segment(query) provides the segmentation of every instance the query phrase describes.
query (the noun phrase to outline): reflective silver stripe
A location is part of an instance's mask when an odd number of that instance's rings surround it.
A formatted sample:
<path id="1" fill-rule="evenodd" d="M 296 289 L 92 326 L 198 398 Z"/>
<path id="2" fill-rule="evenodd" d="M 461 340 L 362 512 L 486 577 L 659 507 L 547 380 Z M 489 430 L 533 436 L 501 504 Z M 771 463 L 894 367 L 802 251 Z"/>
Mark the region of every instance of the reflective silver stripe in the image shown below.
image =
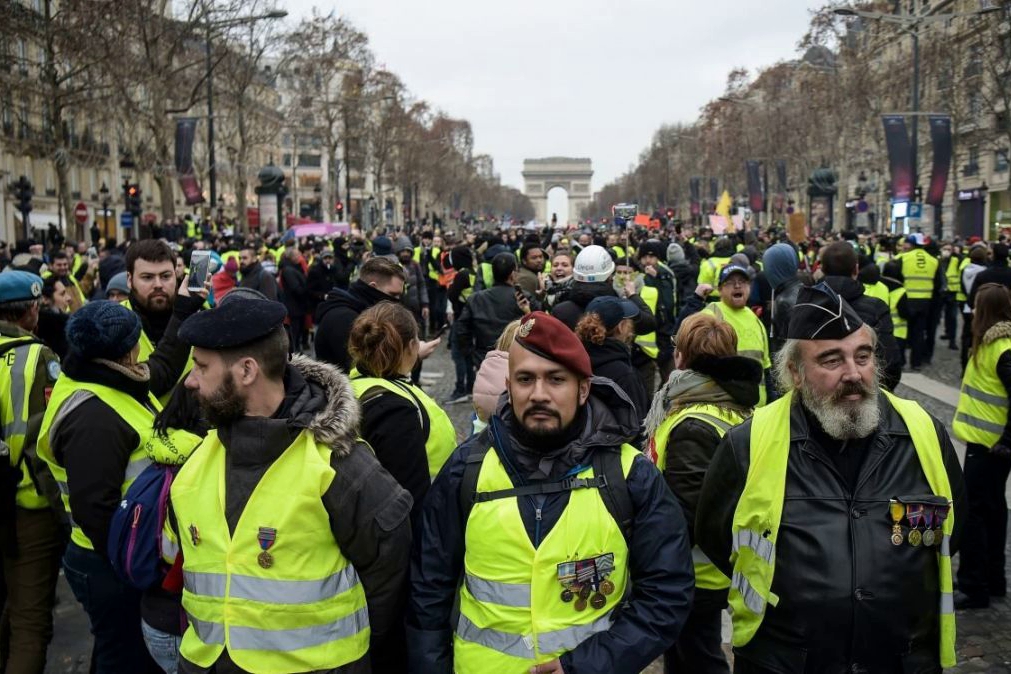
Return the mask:
<path id="1" fill-rule="evenodd" d="M 690 418 L 702 419 L 725 431 L 730 429 L 734 424 L 729 423 L 718 417 L 700 412 L 694 412 L 686 416 Z"/>
<path id="2" fill-rule="evenodd" d="M 907 281 L 928 281 L 932 282 L 934 278 L 933 276 L 908 275 L 905 275 L 904 278 Z"/>
<path id="3" fill-rule="evenodd" d="M 942 614 L 950 614 L 954 612 L 953 599 L 953 594 L 949 592 L 942 592 L 941 594 L 940 609 Z"/>
<path id="4" fill-rule="evenodd" d="M 692 548 L 692 559 L 694 564 L 706 564 L 713 565 L 711 560 L 697 545 Z"/>
<path id="5" fill-rule="evenodd" d="M 734 537 L 733 550 L 737 551 L 742 547 L 746 547 L 752 550 L 766 562 L 772 564 L 774 553 L 774 547 L 771 541 L 759 533 L 752 530 L 743 529 L 737 532 Z"/>
<path id="6" fill-rule="evenodd" d="M 580 644 L 595 634 L 609 629 L 612 624 L 612 618 L 610 612 L 591 623 L 577 625 L 557 631 L 541 633 L 537 636 L 538 650 L 542 653 L 552 653 L 560 651 L 569 651 L 574 649 Z"/>
<path id="7" fill-rule="evenodd" d="M 178 544 L 163 532 L 160 538 L 161 542 L 162 560 L 175 560 L 179 550 Z"/>
<path id="8" fill-rule="evenodd" d="M 642 347 L 651 348 L 655 348 L 657 345 L 656 341 L 649 341 L 641 339 L 636 339 L 634 343 Z"/>
<path id="9" fill-rule="evenodd" d="M 195 619 L 193 616 L 188 614 L 188 619 L 190 624 L 193 628 L 201 642 L 205 644 L 225 644 L 225 630 L 222 624 Z"/>
<path id="10" fill-rule="evenodd" d="M 62 495 L 69 496 L 69 487 L 67 482 L 61 481 L 57 481 L 58 488 Z"/>
<path id="11" fill-rule="evenodd" d="M 268 579 L 236 574 L 231 575 L 231 586 L 228 595 L 233 598 L 248 599 L 271 604 L 307 604 L 334 597 L 347 591 L 360 583 L 359 578 L 353 566 L 349 564 L 342 570 L 328 577 L 317 580 L 286 580 Z M 197 595 L 222 598 L 226 596 L 227 574 L 184 571 L 184 586 L 190 592 Z"/>
<path id="12" fill-rule="evenodd" d="M 241 650 L 261 650 L 286 652 L 319 646 L 357 635 L 369 627 L 368 608 L 364 607 L 355 612 L 328 624 L 293 629 L 275 630 L 230 626 L 228 644 L 230 649 Z"/>
<path id="13" fill-rule="evenodd" d="M 731 581 L 732 587 L 738 591 L 742 597 L 746 607 L 754 613 L 759 615 L 763 613 L 766 602 L 751 585 L 749 581 L 740 572 L 734 571 Z"/>
<path id="14" fill-rule="evenodd" d="M 233 598 L 249 599 L 272 604 L 308 604 L 331 598 L 346 592 L 359 584 L 359 578 L 353 566 L 348 564 L 345 568 L 330 576 L 319 580 L 277 580 L 232 574 L 229 595 Z"/>
<path id="15" fill-rule="evenodd" d="M 146 457 L 136 460 L 131 460 L 128 465 L 125 472 L 124 479 L 125 482 L 129 482 L 135 480 L 148 467 L 152 464 L 151 460 Z"/>
<path id="16" fill-rule="evenodd" d="M 950 536 L 946 534 L 942 536 L 942 539 L 940 545 L 940 554 L 943 556 L 950 556 Z"/>
<path id="17" fill-rule="evenodd" d="M 26 435 L 28 422 L 25 412 L 25 376 L 26 366 L 31 352 L 31 348 L 14 347 L 13 351 L 15 360 L 10 375 L 11 379 L 12 419 L 10 423 L 4 426 L 5 437 L 9 438 L 16 435 Z"/>
<path id="18" fill-rule="evenodd" d="M 55 436 L 59 426 L 66 417 L 78 407 L 90 398 L 96 395 L 90 391 L 82 390 L 77 390 L 72 393 L 63 403 L 54 416 L 49 429 L 48 439 L 51 447 L 54 443 Z"/>
<path id="19" fill-rule="evenodd" d="M 970 416 L 963 412 L 957 412 L 954 420 L 979 429 L 999 435 L 1004 432 L 1004 426 Z"/>
<path id="20" fill-rule="evenodd" d="M 490 581 L 468 574 L 465 579 L 468 590 L 475 599 L 480 602 L 520 608 L 529 608 L 531 604 L 531 589 L 529 584 L 515 584 Z"/>
<path id="21" fill-rule="evenodd" d="M 740 350 L 737 352 L 739 356 L 747 357 L 760 362 L 761 363 L 764 359 L 765 352 L 761 350 Z"/>
<path id="22" fill-rule="evenodd" d="M 184 571 L 184 588 L 191 593 L 197 595 L 222 598 L 226 596 L 226 592 L 227 578 L 226 574 Z"/>
<path id="23" fill-rule="evenodd" d="M 962 390 L 970 397 L 991 405 L 1008 408 L 1008 398 L 984 392 L 965 383 Z"/>
<path id="24" fill-rule="evenodd" d="M 474 624 L 461 613 L 458 623 L 456 633 L 459 638 L 514 657 L 529 659 L 533 659 L 534 654 L 532 641 L 528 647 L 528 642 L 523 635 L 515 634 L 489 628 L 481 628 Z"/>

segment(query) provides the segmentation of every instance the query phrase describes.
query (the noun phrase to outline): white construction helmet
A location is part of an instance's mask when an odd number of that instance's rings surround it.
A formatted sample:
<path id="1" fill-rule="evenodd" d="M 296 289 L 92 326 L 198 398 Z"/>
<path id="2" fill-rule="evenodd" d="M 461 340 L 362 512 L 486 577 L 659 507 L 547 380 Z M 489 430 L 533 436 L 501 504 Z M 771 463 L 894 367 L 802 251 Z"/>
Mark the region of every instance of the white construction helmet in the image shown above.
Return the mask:
<path id="1" fill-rule="evenodd" d="M 583 249 L 575 259 L 573 274 L 575 281 L 589 283 L 606 281 L 614 272 L 615 264 L 610 254 L 602 247 L 598 245 L 590 245 Z"/>

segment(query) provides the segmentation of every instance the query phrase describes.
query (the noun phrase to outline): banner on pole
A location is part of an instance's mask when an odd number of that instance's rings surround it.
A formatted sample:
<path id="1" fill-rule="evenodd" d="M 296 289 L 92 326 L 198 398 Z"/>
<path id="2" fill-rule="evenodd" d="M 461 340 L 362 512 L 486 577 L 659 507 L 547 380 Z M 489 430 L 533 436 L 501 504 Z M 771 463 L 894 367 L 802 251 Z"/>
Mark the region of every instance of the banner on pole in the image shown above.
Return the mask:
<path id="1" fill-rule="evenodd" d="M 899 201 L 908 201 L 912 196 L 913 189 L 912 180 L 912 151 L 904 116 L 900 115 L 882 115 L 889 160 L 891 179 L 891 199 Z"/>
<path id="2" fill-rule="evenodd" d="M 952 141 L 951 118 L 946 115 L 931 115 L 929 119 L 930 133 L 933 149 L 933 160 L 930 183 L 925 202 L 939 208 L 943 203 L 952 159 Z"/>
<path id="3" fill-rule="evenodd" d="M 700 196 L 701 184 L 701 177 L 692 177 L 690 180 L 690 211 L 692 216 L 698 216 L 701 212 Z"/>
<path id="4" fill-rule="evenodd" d="M 176 129 L 175 160 L 177 174 L 187 205 L 201 204 L 205 201 L 193 169 L 193 148 L 198 118 L 177 118 Z"/>
<path id="5" fill-rule="evenodd" d="M 755 160 L 747 160 L 745 163 L 749 200 L 749 206 L 752 211 L 759 212 L 764 211 L 764 201 L 760 162 Z"/>

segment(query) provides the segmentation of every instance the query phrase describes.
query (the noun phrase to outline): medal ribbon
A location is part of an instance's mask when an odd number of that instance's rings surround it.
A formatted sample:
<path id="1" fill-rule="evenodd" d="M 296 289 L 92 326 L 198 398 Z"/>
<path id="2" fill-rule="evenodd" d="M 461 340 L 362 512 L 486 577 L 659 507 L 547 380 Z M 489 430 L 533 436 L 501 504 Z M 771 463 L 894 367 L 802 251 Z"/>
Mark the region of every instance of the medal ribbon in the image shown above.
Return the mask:
<path id="1" fill-rule="evenodd" d="M 906 509 L 906 518 L 909 523 L 911 528 L 915 529 L 919 529 L 919 524 L 923 517 L 924 506 L 921 504 L 907 504 Z"/>
<path id="2" fill-rule="evenodd" d="M 270 528 L 262 527 L 259 528 L 258 541 L 260 546 L 263 551 L 266 551 L 270 549 L 276 540 L 276 529 Z"/>

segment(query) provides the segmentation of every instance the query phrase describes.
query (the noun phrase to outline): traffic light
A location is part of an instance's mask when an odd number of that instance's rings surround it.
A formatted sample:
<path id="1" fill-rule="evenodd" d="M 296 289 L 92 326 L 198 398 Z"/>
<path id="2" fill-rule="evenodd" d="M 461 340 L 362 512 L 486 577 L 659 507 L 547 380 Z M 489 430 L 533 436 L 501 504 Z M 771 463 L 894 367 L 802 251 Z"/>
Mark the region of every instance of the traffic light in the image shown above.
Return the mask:
<path id="1" fill-rule="evenodd" d="M 666 218 L 669 220 L 673 220 L 675 215 L 675 212 L 673 208 L 669 207 L 666 210 Z"/>
<path id="2" fill-rule="evenodd" d="M 138 184 L 133 183 L 128 185 L 126 192 L 126 210 L 138 216 L 142 211 L 141 192 Z"/>
<path id="3" fill-rule="evenodd" d="M 26 214 L 32 210 L 32 198 L 34 194 L 33 186 L 26 176 L 22 175 L 14 185 L 14 192 L 18 209 L 22 214 Z"/>
<path id="4" fill-rule="evenodd" d="M 342 201 L 338 200 L 335 207 L 336 213 L 338 220 L 342 218 L 344 210 L 344 206 Z"/>

